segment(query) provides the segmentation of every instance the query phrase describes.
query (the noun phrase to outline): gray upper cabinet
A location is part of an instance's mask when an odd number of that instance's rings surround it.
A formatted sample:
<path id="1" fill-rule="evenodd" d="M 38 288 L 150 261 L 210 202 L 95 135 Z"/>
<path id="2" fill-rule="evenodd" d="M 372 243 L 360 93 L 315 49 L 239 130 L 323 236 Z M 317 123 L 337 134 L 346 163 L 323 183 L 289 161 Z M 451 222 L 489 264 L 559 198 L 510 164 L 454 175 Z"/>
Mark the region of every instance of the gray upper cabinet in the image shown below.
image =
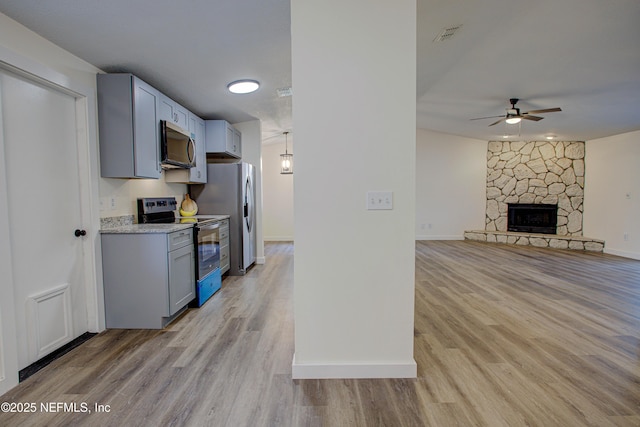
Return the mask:
<path id="1" fill-rule="evenodd" d="M 160 94 L 159 113 L 159 120 L 165 120 L 173 123 L 186 130 L 188 129 L 188 120 L 189 112 L 179 104 L 163 94 Z"/>
<path id="2" fill-rule="evenodd" d="M 241 149 L 241 132 L 224 120 L 205 120 L 206 136 L 206 151 L 208 155 L 214 158 L 241 158 L 242 154 Z"/>
<path id="3" fill-rule="evenodd" d="M 195 141 L 196 157 L 195 166 L 189 169 L 173 169 L 165 171 L 165 180 L 168 182 L 193 183 L 207 183 L 206 151 L 205 130 L 205 121 L 192 113 L 188 111 L 188 129 Z"/>
<path id="4" fill-rule="evenodd" d="M 102 177 L 117 178 L 159 178 L 161 174 L 159 146 L 159 119 L 157 113 L 161 93 L 132 74 L 124 73 L 120 74 L 97 74 L 100 161 Z"/>

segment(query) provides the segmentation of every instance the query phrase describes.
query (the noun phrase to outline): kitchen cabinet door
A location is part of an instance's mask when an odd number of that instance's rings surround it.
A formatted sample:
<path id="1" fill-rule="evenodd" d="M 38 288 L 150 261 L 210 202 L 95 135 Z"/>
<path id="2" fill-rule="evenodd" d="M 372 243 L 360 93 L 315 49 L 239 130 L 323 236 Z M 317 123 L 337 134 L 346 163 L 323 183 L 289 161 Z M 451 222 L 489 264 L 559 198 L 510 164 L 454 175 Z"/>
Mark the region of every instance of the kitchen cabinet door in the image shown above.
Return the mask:
<path id="1" fill-rule="evenodd" d="M 159 178 L 160 174 L 159 157 L 160 159 L 159 144 L 159 130 L 156 109 L 159 93 L 150 86 L 136 78 L 134 80 L 134 111 L 135 123 L 134 130 L 135 152 L 135 167 L 137 176 L 147 176 L 155 178 Z"/>
<path id="2" fill-rule="evenodd" d="M 165 120 L 175 124 L 186 130 L 188 129 L 188 111 L 183 107 L 164 94 L 160 94 L 159 111 L 160 120 Z"/>
<path id="3" fill-rule="evenodd" d="M 169 252 L 169 289 L 170 315 L 174 314 L 195 298 L 195 263 L 193 246 L 189 245 L 179 249 Z"/>
<path id="4" fill-rule="evenodd" d="M 195 131 L 197 152 L 196 161 L 196 167 L 192 169 L 191 178 L 191 182 L 200 183 L 207 183 L 207 171 L 206 148 L 206 142 L 205 121 L 198 117 L 195 123 Z"/>
<path id="5" fill-rule="evenodd" d="M 176 124 L 186 130 L 188 129 L 188 120 L 189 114 L 188 110 L 184 107 L 177 103 L 175 103 L 174 106 L 174 111 L 177 118 L 177 120 Z"/>
<path id="6" fill-rule="evenodd" d="M 125 73 L 97 75 L 100 161 L 102 177 L 117 178 L 159 178 L 161 173 L 159 145 L 159 128 L 158 107 L 161 94 L 157 90 L 131 74 Z"/>
<path id="7" fill-rule="evenodd" d="M 232 143 L 230 147 L 227 148 L 230 149 L 230 150 L 236 157 L 241 158 L 241 132 L 233 127 L 233 132 Z"/>
<path id="8" fill-rule="evenodd" d="M 230 269 L 229 246 L 229 220 L 225 219 L 220 222 L 219 231 L 220 253 L 220 266 L 221 274 L 225 273 Z"/>

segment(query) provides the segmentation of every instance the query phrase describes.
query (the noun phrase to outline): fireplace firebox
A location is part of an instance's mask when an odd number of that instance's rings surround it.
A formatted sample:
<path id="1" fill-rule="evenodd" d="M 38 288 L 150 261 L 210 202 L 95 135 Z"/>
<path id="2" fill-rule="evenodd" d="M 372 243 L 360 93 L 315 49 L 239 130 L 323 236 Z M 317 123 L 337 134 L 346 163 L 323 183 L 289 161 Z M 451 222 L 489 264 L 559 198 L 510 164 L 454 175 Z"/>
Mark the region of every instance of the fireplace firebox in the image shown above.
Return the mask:
<path id="1" fill-rule="evenodd" d="M 556 234 L 557 216 L 557 212 L 558 208 L 557 204 L 508 204 L 508 216 L 507 231 L 550 234 Z"/>

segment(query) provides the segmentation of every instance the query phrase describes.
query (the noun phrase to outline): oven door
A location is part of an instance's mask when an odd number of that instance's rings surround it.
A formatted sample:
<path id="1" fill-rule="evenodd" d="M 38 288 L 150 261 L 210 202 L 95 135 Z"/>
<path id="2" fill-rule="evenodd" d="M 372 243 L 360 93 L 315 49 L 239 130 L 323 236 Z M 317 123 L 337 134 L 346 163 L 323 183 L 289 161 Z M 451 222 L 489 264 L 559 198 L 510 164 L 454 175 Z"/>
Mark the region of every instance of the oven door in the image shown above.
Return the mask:
<path id="1" fill-rule="evenodd" d="M 197 229 L 198 279 L 204 278 L 208 274 L 218 268 L 220 264 L 219 223 L 214 223 L 210 224 L 198 224 Z"/>

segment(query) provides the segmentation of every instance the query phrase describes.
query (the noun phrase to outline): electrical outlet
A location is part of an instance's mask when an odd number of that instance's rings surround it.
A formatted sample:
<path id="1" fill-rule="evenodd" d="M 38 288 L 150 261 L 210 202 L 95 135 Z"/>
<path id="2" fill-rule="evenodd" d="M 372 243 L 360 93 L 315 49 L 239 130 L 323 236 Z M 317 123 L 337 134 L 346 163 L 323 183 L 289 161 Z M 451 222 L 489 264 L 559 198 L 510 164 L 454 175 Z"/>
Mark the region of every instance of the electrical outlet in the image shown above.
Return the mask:
<path id="1" fill-rule="evenodd" d="M 630 236 L 629 233 L 624 233 L 624 241 L 628 241 L 630 240 Z"/>
<path id="2" fill-rule="evenodd" d="M 367 210 L 389 210 L 393 209 L 393 192 L 389 191 L 368 191 L 367 194 Z"/>
<path id="3" fill-rule="evenodd" d="M 427 226 L 430 231 L 432 229 L 432 225 L 430 222 Z"/>
<path id="4" fill-rule="evenodd" d="M 116 210 L 116 198 L 114 197 L 110 197 L 110 210 Z"/>
<path id="5" fill-rule="evenodd" d="M 426 224 L 422 223 L 420 227 L 421 230 L 426 230 Z"/>

